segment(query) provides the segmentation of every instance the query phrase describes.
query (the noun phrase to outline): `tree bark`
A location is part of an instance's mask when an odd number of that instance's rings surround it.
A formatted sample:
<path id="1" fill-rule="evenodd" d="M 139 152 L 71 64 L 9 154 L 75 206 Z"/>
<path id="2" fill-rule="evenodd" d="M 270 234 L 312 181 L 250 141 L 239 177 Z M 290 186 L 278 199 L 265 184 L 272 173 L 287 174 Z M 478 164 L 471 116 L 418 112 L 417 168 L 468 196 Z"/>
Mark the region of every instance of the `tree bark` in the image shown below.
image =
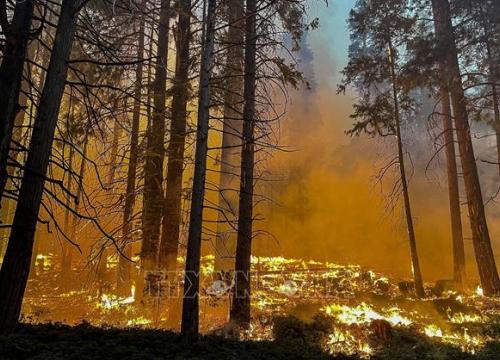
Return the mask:
<path id="1" fill-rule="evenodd" d="M 32 18 L 33 20 L 34 0 L 27 0 L 25 1 L 16 1 L 13 18 L 11 24 L 8 24 L 7 29 L 2 28 L 5 35 L 5 48 L 2 54 L 3 59 L 0 68 L 0 200 L 4 192 L 8 177 L 7 165 L 15 119 L 17 114 L 20 110 L 19 99 L 19 95 L 21 87 L 24 65 L 27 53 L 28 43 L 30 37 Z"/>
<path id="2" fill-rule="evenodd" d="M 413 221 L 411 205 L 405 166 L 405 158 L 403 145 L 401 128 L 400 109 L 398 95 L 396 74 L 395 73 L 395 62 L 393 57 L 394 49 L 390 39 L 389 42 L 389 58 L 392 81 L 392 85 L 394 108 L 394 114 L 398 151 L 398 160 L 400 172 L 400 179 L 402 187 L 405 215 L 410 246 L 410 251 L 415 288 L 416 293 L 418 297 L 425 297 L 425 293 L 419 259 L 416 238 Z"/>
<path id="3" fill-rule="evenodd" d="M 234 297 L 230 314 L 230 319 L 243 327 L 250 326 L 251 310 L 250 298 L 251 294 L 250 277 L 252 240 L 254 179 L 255 147 L 254 141 L 255 115 L 256 103 L 255 99 L 256 85 L 256 53 L 257 35 L 256 30 L 257 0 L 246 0 L 245 29 L 245 66 L 244 89 L 243 134 L 243 144 L 241 156 L 241 171 L 237 242 L 235 264 L 235 280 Z"/>
<path id="4" fill-rule="evenodd" d="M 20 159 L 18 159 L 20 151 L 17 148 L 19 147 L 14 143 L 20 143 L 22 138 L 22 131 L 26 113 L 25 109 L 28 104 L 28 96 L 30 85 L 28 82 L 23 80 L 21 84 L 21 90 L 19 94 L 19 108 L 23 109 L 18 112 L 15 117 L 11 140 L 12 144 L 12 148 L 9 152 L 9 158 L 15 163 Z M 0 207 L 1 214 L 0 219 L 1 223 L 6 225 L 11 223 L 13 219 L 13 214 L 16 204 L 15 200 L 5 197 L 0 200 L 3 204 Z M 4 252 L 8 242 L 8 237 L 10 233 L 10 228 L 0 228 L 0 259 L 3 259 Z M 8 178 L 15 174 L 15 166 L 7 166 L 7 182 L 4 189 L 11 190 L 13 190 L 13 187 Z M 28 57 L 30 57 L 30 51 L 28 48 Z M 26 63 L 25 69 L 28 69 L 28 64 Z"/>
<path id="5" fill-rule="evenodd" d="M 138 37 L 137 59 L 139 62 L 136 69 L 136 79 L 134 93 L 134 101 L 132 123 L 130 142 L 130 147 L 124 209 L 123 216 L 122 239 L 122 249 L 123 253 L 127 258 L 120 256 L 118 269 L 117 286 L 119 291 L 123 292 L 130 287 L 131 277 L 131 264 L 130 260 L 132 256 L 131 234 L 132 228 L 132 220 L 136 197 L 136 180 L 139 150 L 138 148 L 139 140 L 139 131 L 141 112 L 142 84 L 144 70 L 143 65 L 145 41 L 144 42 L 145 32 L 145 17 L 141 15 Z M 142 7 L 144 8 L 148 0 L 142 0 Z"/>
<path id="6" fill-rule="evenodd" d="M 467 111 L 465 94 L 462 84 L 458 57 L 458 53 L 453 30 L 449 0 L 432 0 L 436 32 L 440 47 L 443 52 L 440 64 L 442 73 L 447 75 L 453 106 L 464 179 L 475 255 L 483 290 L 486 295 L 500 294 L 500 281 L 497 270 L 488 229 L 475 156 L 470 131 L 468 109 Z"/>
<path id="7" fill-rule="evenodd" d="M 207 22 L 202 52 L 200 75 L 200 83 L 195 163 L 190 216 L 190 223 L 187 247 L 183 304 L 181 332 L 190 339 L 196 338 L 199 334 L 199 284 L 202 228 L 203 224 L 203 211 L 207 164 L 210 100 L 210 82 L 213 65 L 216 11 L 216 0 L 208 0 Z"/>
<path id="8" fill-rule="evenodd" d="M 225 90 L 224 97 L 222 146 L 220 163 L 219 202 L 219 212 L 217 228 L 215 251 L 215 272 L 228 272 L 234 269 L 234 261 L 236 245 L 236 232 L 238 209 L 238 183 L 240 171 L 241 156 L 242 111 L 243 99 L 241 95 L 243 91 L 243 74 L 244 60 L 243 47 L 238 45 L 244 43 L 244 0 L 229 0 L 226 5 L 229 25 L 227 41 L 226 63 L 224 73 Z"/>
<path id="9" fill-rule="evenodd" d="M 52 146 L 67 70 L 67 62 L 69 58 L 75 32 L 80 1 L 72 0 L 63 0 L 59 20 L 44 88 L 41 97 L 36 118 L 21 187 L 11 235 L 5 258 L 0 273 L 0 330 L 8 330 L 15 326 L 18 321 L 29 272 L 38 215 L 43 194 L 45 179 L 51 154 Z"/>
<path id="10" fill-rule="evenodd" d="M 189 92 L 189 78 L 191 31 L 191 0 L 179 0 L 179 18 L 176 37 L 177 45 L 177 53 L 176 70 L 173 84 L 172 115 L 170 134 L 170 140 L 167 152 L 168 157 L 166 187 L 162 228 L 162 234 L 159 261 L 160 268 L 169 271 L 174 271 L 176 267 L 181 219 L 181 212 L 184 158 L 185 149 L 187 118 L 187 107 Z"/>
<path id="11" fill-rule="evenodd" d="M 450 96 L 448 90 L 443 86 L 441 90 L 441 99 L 446 158 L 450 209 L 451 221 L 453 252 L 453 267 L 454 281 L 458 284 L 463 287 L 466 277 L 465 252 L 462 225 L 458 176 L 456 157 L 454 131 L 451 111 Z"/>
<path id="12" fill-rule="evenodd" d="M 163 176 L 164 156 L 166 89 L 169 34 L 170 10 L 170 0 L 162 0 L 159 24 L 158 45 L 158 50 L 155 79 L 153 85 L 153 110 L 151 130 L 148 134 L 148 148 L 146 153 L 145 176 L 144 192 L 142 262 L 143 268 L 148 271 L 156 269 L 157 265 L 160 238 L 161 216 L 163 212 Z"/>

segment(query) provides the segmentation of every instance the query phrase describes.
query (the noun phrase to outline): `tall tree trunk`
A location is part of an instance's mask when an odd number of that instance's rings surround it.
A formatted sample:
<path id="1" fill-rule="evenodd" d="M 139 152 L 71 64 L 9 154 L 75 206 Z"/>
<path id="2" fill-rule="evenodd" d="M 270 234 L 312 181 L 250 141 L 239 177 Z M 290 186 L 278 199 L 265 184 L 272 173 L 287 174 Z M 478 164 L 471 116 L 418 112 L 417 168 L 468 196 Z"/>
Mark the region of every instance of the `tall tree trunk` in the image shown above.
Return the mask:
<path id="1" fill-rule="evenodd" d="M 187 108 L 189 85 L 189 69 L 190 63 L 189 58 L 190 54 L 189 50 L 191 39 L 191 0 L 179 0 L 178 5 L 179 18 L 176 37 L 177 45 L 177 53 L 176 70 L 173 84 L 172 115 L 170 134 L 170 140 L 167 152 L 168 157 L 166 187 L 160 251 L 160 268 L 173 271 L 176 267 L 181 219 L 181 212 L 184 158 L 185 149 L 187 118 Z"/>
<path id="2" fill-rule="evenodd" d="M 486 295 L 500 294 L 500 281 L 491 244 L 482 196 L 481 189 L 470 131 L 469 116 L 466 104 L 466 99 L 461 79 L 461 75 L 458 58 L 458 53 L 453 30 L 449 0 L 432 0 L 436 32 L 443 54 L 441 58 L 441 71 L 448 76 L 456 127 L 468 205 L 471 228 L 476 260 L 483 289 Z"/>
<path id="3" fill-rule="evenodd" d="M 28 103 L 28 95 L 30 84 L 26 81 L 22 81 L 21 90 L 19 94 L 19 108 L 24 109 L 17 113 L 15 118 L 11 141 L 12 143 L 12 148 L 9 152 L 9 156 L 13 162 L 17 162 L 20 152 L 17 145 L 14 143 L 20 143 L 22 138 L 22 131 L 26 113 L 25 109 Z M 5 197 L 0 200 L 3 204 L 0 208 L 1 213 L 0 222 L 6 225 L 11 223 L 13 219 L 13 213 L 15 209 L 15 200 Z M 3 259 L 3 255 L 8 242 L 8 237 L 10 233 L 9 228 L 0 228 L 0 259 Z M 16 168 L 15 166 L 10 166 L 6 168 L 8 177 L 14 175 Z M 14 189 L 11 183 L 9 186 L 9 181 L 7 177 L 7 183 L 5 184 L 7 191 Z"/>
<path id="4" fill-rule="evenodd" d="M 246 0 L 245 33 L 245 65 L 244 88 L 243 134 L 243 144 L 241 156 L 241 175 L 237 242 L 235 264 L 235 280 L 234 297 L 230 314 L 230 319 L 243 327 L 249 327 L 251 314 L 251 306 L 250 302 L 251 290 L 250 281 L 253 215 L 254 174 L 255 152 L 254 135 L 256 107 L 255 93 L 256 89 L 256 53 L 257 35 L 256 30 L 257 0 Z"/>
<path id="5" fill-rule="evenodd" d="M 116 172 L 118 166 L 117 162 L 118 154 L 119 141 L 122 133 L 122 126 L 117 118 L 115 118 L 114 123 L 112 148 L 111 146 L 110 167 L 108 177 L 108 187 L 113 188 Z M 118 106 L 118 99 L 114 103 L 115 110 Z"/>
<path id="6" fill-rule="evenodd" d="M 403 145 L 401 128 L 400 109 L 398 95 L 398 88 L 395 70 L 394 51 L 391 40 L 389 40 L 389 58 L 392 81 L 392 87 L 394 107 L 394 114 L 398 151 L 398 160 L 400 172 L 400 179 L 402 187 L 405 215 L 410 246 L 410 251 L 415 288 L 416 293 L 418 297 L 425 297 L 425 293 L 419 259 L 416 238 L 413 221 L 411 205 L 405 166 L 405 158 Z"/>
<path id="7" fill-rule="evenodd" d="M 8 330 L 17 324 L 21 310 L 22 302 L 28 278 L 38 215 L 42 198 L 45 180 L 51 154 L 52 146 L 67 70 L 67 64 L 70 54 L 76 27 L 77 17 L 80 1 L 72 0 L 63 0 L 59 20 L 44 88 L 41 97 L 36 118 L 21 187 L 11 235 L 5 258 L 0 273 L 0 330 Z"/>
<path id="8" fill-rule="evenodd" d="M 480 15 L 484 33 L 484 41 L 486 48 L 487 61 L 489 69 L 489 78 L 491 85 L 494 118 L 493 129 L 495 130 L 496 138 L 496 144 L 498 168 L 500 174 L 500 108 L 498 90 L 498 86 L 497 86 L 499 78 L 498 73 L 498 68 L 499 64 L 496 63 L 494 53 L 499 51 L 500 43 L 495 46 L 494 41 L 495 27 L 494 20 L 491 19 L 491 13 L 495 13 L 496 9 L 493 3 L 485 4 L 486 8 L 481 3 L 479 6 Z M 500 11 L 500 8 L 497 4 L 496 6 Z M 496 47 L 498 51 L 494 51 Z"/>
<path id="9" fill-rule="evenodd" d="M 220 164 L 221 164 L 219 190 L 219 212 L 217 228 L 215 251 L 215 272 L 228 272 L 234 269 L 234 260 L 236 245 L 236 232 L 238 208 L 238 186 L 241 149 L 242 117 L 243 99 L 241 95 L 243 91 L 243 76 L 244 58 L 243 47 L 238 45 L 244 43 L 244 0 L 228 0 L 226 7 L 229 25 L 227 38 L 226 65 L 225 63 L 224 78 L 225 89 L 224 97 L 222 146 Z"/>
<path id="10" fill-rule="evenodd" d="M 0 68 L 0 199 L 2 198 L 8 177 L 7 165 L 16 114 L 20 111 L 19 100 L 23 72 L 30 34 L 34 8 L 34 0 L 27 0 L 25 1 L 16 1 L 13 18 L 10 24 L 2 23 L 2 29 L 5 36 L 5 48 L 2 54 L 3 59 Z"/>
<path id="11" fill-rule="evenodd" d="M 64 218 L 63 230 L 67 236 L 70 232 L 70 221 L 71 213 L 70 209 L 72 205 L 71 201 L 71 197 L 66 198 L 66 206 Z M 61 272 L 63 276 L 68 271 L 68 267 L 66 258 L 69 246 L 71 245 L 66 242 L 68 241 L 63 241 L 62 247 L 61 266 Z M 69 155 L 68 164 L 68 168 L 71 170 L 73 167 L 74 154 L 75 152 L 73 145 L 70 146 L 68 157 Z M 68 193 L 72 194 L 73 188 L 73 183 L 72 174 L 69 174 L 66 186 L 68 191 Z"/>
<path id="12" fill-rule="evenodd" d="M 494 113 L 494 127 L 496 135 L 497 160 L 500 174 L 500 109 L 498 89 L 497 84 L 499 79 L 498 74 L 496 70 L 496 66 L 492 52 L 490 41 L 491 40 L 487 39 L 487 52 L 489 65 L 490 75 L 491 88 L 492 92 L 492 97 Z"/>
<path id="13" fill-rule="evenodd" d="M 441 99 L 446 158 L 449 196 L 452 235 L 453 253 L 453 272 L 455 282 L 463 287 L 466 275 L 465 252 L 462 225 L 460 202 L 460 197 L 456 157 L 454 131 L 451 111 L 450 96 L 448 90 L 443 86 L 441 90 Z"/>
<path id="14" fill-rule="evenodd" d="M 161 217 L 163 210 L 163 170 L 164 158 L 165 120 L 166 94 L 167 69 L 170 17 L 170 0 L 162 0 L 159 24 L 158 43 L 158 50 L 155 79 L 153 85 L 153 100 L 154 104 L 151 128 L 148 134 L 148 148 L 146 153 L 145 176 L 144 192 L 142 261 L 142 265 L 145 270 L 156 270 L 160 237 Z"/>
<path id="15" fill-rule="evenodd" d="M 74 243 L 78 243 L 78 235 L 77 230 L 80 225 L 80 219 L 77 214 L 80 212 L 81 201 L 82 197 L 87 159 L 89 136 L 91 124 L 89 122 L 83 141 L 82 157 L 81 159 L 75 198 L 75 207 L 71 219 L 72 219 L 70 228 L 69 237 Z M 65 278 L 71 277 L 72 272 L 73 254 L 74 252 L 73 245 L 67 241 L 63 242 L 62 276 Z"/>
<path id="16" fill-rule="evenodd" d="M 199 335 L 199 283 L 202 229 L 203 221 L 203 211 L 207 164 L 209 122 L 210 108 L 210 82 L 213 65 L 216 11 L 216 0 L 208 0 L 205 37 L 203 41 L 200 75 L 200 85 L 198 111 L 197 133 L 195 163 L 190 216 L 190 223 L 187 247 L 184 294 L 183 300 L 181 332 L 191 340 Z"/>
<path id="17" fill-rule="evenodd" d="M 144 42 L 145 32 L 145 16 L 141 14 L 138 37 L 137 59 L 139 62 L 136 69 L 136 79 L 134 93 L 134 100 L 130 144 L 125 200 L 123 216 L 122 239 L 122 251 L 125 257 L 120 256 L 119 261 L 117 283 L 118 291 L 123 292 L 130 287 L 131 277 L 131 267 L 132 247 L 131 242 L 132 220 L 136 197 L 136 182 L 138 158 L 139 129 L 140 125 L 142 90 L 143 74 L 144 70 L 143 65 L 145 41 Z M 142 0 L 142 7 L 145 7 L 147 0 Z"/>

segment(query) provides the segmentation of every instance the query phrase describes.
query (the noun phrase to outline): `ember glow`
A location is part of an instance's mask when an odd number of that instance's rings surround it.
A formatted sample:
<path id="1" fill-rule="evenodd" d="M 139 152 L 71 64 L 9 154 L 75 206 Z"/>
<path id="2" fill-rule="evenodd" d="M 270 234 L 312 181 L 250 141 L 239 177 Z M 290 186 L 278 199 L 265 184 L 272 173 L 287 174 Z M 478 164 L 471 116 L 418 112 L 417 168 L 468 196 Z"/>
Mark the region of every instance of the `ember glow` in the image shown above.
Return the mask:
<path id="1" fill-rule="evenodd" d="M 174 359 L 203 357 L 195 343 L 219 355 L 273 351 L 287 359 L 313 357 L 367 359 L 493 357 L 500 351 L 500 0 L 56 0 L 0 1 L 0 341 L 1 351 L 25 359 L 54 339 L 64 359 L 71 348 L 59 342 L 68 334 L 80 339 L 83 358 L 95 350 L 89 334 L 113 341 L 134 335 L 135 345 L 124 344 L 131 358 L 163 358 L 172 349 Z M 165 338 L 165 348 L 146 345 Z M 38 336 L 46 330 L 64 336 Z M 32 340 L 32 349 L 23 349 Z"/>
<path id="2" fill-rule="evenodd" d="M 252 277 L 253 287 L 251 328 L 240 333 L 241 339 L 261 340 L 273 340 L 273 319 L 278 316 L 292 314 L 308 321 L 315 315 L 322 315 L 333 320 L 334 328 L 323 345 L 325 350 L 332 353 L 358 354 L 366 357 L 374 353 L 384 339 L 377 338 L 377 325 L 386 323 L 390 328 L 406 330 L 439 342 L 452 345 L 471 353 L 477 352 L 489 341 L 496 340 L 479 330 L 481 324 L 500 321 L 500 300 L 477 295 L 474 290 L 469 294 L 450 291 L 439 297 L 419 300 L 401 292 L 395 280 L 356 265 L 345 265 L 279 257 L 253 257 L 252 259 Z M 169 306 L 178 299 L 155 298 L 145 295 L 139 301 L 136 287 L 132 286 L 129 296 L 121 297 L 111 292 L 92 294 L 93 290 L 85 289 L 56 294 L 37 296 L 48 283 L 41 279 L 51 279 L 54 269 L 49 266 L 37 281 L 30 284 L 29 293 L 23 308 L 23 317 L 33 322 L 62 321 L 76 324 L 84 320 L 99 326 L 136 327 L 170 329 L 176 329 L 178 325 L 173 319 Z M 214 280 L 214 256 L 207 256 L 202 259 L 202 284 L 206 284 L 202 291 L 202 332 L 220 334 L 227 321 L 227 308 L 231 295 L 231 282 Z"/>

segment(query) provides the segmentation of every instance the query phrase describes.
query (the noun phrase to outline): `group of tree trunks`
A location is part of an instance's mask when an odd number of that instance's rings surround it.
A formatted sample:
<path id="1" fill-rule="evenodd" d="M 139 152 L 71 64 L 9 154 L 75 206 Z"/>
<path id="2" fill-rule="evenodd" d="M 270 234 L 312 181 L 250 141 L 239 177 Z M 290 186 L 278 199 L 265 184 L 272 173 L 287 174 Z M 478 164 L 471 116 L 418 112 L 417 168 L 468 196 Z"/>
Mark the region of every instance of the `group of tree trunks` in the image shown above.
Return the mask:
<path id="1" fill-rule="evenodd" d="M 151 121 L 147 129 L 144 172 L 144 202 L 142 216 L 142 239 L 141 266 L 144 271 L 176 271 L 182 216 L 183 181 L 190 95 L 191 48 L 193 43 L 192 20 L 192 2 L 188 0 L 161 0 L 157 33 L 157 55 L 155 59 L 154 80 L 150 86 L 153 100 Z M 219 203 L 222 209 L 216 235 L 216 270 L 221 271 L 234 271 L 235 281 L 230 319 L 245 328 L 250 325 L 250 282 L 254 210 L 256 101 L 259 30 L 257 26 L 259 11 L 257 0 L 229 0 L 223 3 L 228 16 L 228 44 L 224 73 L 228 80 L 224 90 L 222 147 Z M 84 0 L 62 0 L 55 35 L 33 126 L 8 245 L 0 273 L 0 329 L 9 329 L 17 324 L 30 269 L 36 229 L 67 77 L 68 65 L 81 9 L 88 3 Z M 500 283 L 490 239 L 470 130 L 466 96 L 462 82 L 458 52 L 448 0 L 432 0 L 436 36 L 443 53 L 439 65 L 441 73 L 440 94 L 445 135 L 452 229 L 455 280 L 462 285 L 465 278 L 465 259 L 460 210 L 454 129 L 456 133 L 464 180 L 475 254 L 482 286 L 486 295 L 500 294 Z M 199 278 L 207 167 L 208 143 L 218 9 L 221 2 L 207 0 L 204 16 L 199 82 L 195 161 L 188 235 L 181 331 L 192 340 L 199 332 Z M 0 20 L 6 43 L 0 67 L 0 196 L 4 196 L 16 117 L 23 106 L 21 86 L 34 19 L 35 0 L 16 1 L 13 17 L 10 22 L 2 15 Z M 122 236 L 117 284 L 119 291 L 126 291 L 131 279 L 131 235 L 136 199 L 139 158 L 139 135 L 143 90 L 146 26 L 144 14 L 140 14 L 137 33 L 137 55 L 128 167 L 124 200 Z M 394 55 L 395 49 L 390 34 L 387 40 L 395 131 L 398 141 L 398 159 L 416 292 L 418 296 L 425 296 L 411 209 L 401 129 L 399 88 Z M 179 17 L 173 36 L 176 49 L 176 63 L 171 92 L 171 115 L 166 111 L 170 22 L 175 13 Z M 70 238 L 74 240 L 89 134 L 85 131 L 78 184 L 68 183 L 69 192 L 76 187 L 75 211 Z M 64 252 L 63 273 L 71 272 L 71 247 L 67 245 Z M 500 122 L 496 84 L 492 81 L 496 120 Z M 165 152 L 166 118 L 170 119 L 168 147 Z M 239 178 L 239 191 L 232 189 Z M 165 157 L 167 173 L 163 175 Z"/>

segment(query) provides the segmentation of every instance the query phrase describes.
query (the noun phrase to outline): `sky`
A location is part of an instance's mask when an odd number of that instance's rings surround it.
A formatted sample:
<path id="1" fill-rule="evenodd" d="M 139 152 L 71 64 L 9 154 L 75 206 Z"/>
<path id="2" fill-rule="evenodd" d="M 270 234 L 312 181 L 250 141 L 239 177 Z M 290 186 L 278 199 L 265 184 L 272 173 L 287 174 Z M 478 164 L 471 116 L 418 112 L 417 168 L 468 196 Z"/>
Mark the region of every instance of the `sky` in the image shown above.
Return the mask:
<path id="1" fill-rule="evenodd" d="M 319 17 L 320 23 L 320 28 L 312 33 L 310 39 L 311 45 L 314 51 L 318 55 L 323 54 L 329 56 L 315 56 L 315 65 L 321 74 L 328 74 L 327 79 L 333 87 L 340 81 L 339 72 L 343 67 L 347 60 L 347 52 L 350 41 L 347 26 L 347 20 L 349 12 L 355 4 L 355 0 L 329 0 L 328 6 L 323 5 L 322 0 L 312 0 L 311 9 L 311 18 Z M 334 63 L 328 62 L 325 63 L 325 59 L 333 59 Z"/>

